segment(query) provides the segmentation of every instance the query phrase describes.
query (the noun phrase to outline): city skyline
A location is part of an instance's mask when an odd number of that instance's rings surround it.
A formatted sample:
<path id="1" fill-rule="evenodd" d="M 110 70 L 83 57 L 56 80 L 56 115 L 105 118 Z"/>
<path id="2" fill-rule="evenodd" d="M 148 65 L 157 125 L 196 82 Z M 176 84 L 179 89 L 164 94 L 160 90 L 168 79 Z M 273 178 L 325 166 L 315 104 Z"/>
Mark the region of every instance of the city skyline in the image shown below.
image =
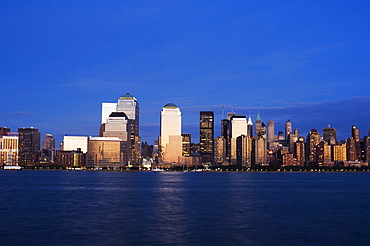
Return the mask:
<path id="1" fill-rule="evenodd" d="M 275 121 L 275 130 L 283 130 L 285 122 L 290 118 L 294 128 L 300 129 L 300 135 L 306 136 L 312 128 L 320 130 L 330 125 L 337 129 L 337 139 L 346 139 L 350 134 L 350 127 L 356 124 L 363 138 L 370 124 L 369 69 L 370 57 L 369 53 L 370 5 L 369 1 L 337 1 L 333 2 L 291 1 L 267 1 L 255 3 L 244 1 L 225 2 L 221 1 L 187 1 L 144 3 L 91 1 L 89 5 L 78 3 L 40 1 L 26 3 L 5 2 L 0 10 L 1 52 L 0 80 L 3 87 L 0 126 L 5 126 L 13 130 L 24 127 L 36 127 L 43 135 L 52 133 L 58 145 L 65 134 L 98 136 L 101 116 L 101 103 L 114 101 L 127 92 L 136 97 L 140 104 L 140 141 L 152 143 L 159 135 L 159 110 L 167 103 L 173 103 L 181 108 L 183 133 L 192 133 L 192 142 L 199 142 L 199 111 L 214 111 L 215 136 L 220 136 L 222 112 L 231 112 L 251 116 L 254 122 L 258 112 L 266 125 L 269 120 Z"/>

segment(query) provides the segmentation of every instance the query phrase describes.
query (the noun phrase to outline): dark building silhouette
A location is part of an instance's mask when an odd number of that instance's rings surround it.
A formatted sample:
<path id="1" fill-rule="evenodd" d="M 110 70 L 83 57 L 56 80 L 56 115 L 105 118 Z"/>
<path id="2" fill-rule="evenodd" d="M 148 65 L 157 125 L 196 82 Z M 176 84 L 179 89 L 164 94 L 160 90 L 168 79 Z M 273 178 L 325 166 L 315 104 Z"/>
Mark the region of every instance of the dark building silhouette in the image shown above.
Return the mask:
<path id="1" fill-rule="evenodd" d="M 202 157 L 202 163 L 205 164 L 209 165 L 213 165 L 214 151 L 214 115 L 213 111 L 200 111 L 200 153 Z"/>
<path id="2" fill-rule="evenodd" d="M 0 127 L 0 136 L 6 136 L 10 131 L 10 129 L 6 127 Z"/>
<path id="3" fill-rule="evenodd" d="M 40 153 L 40 133 L 37 128 L 30 127 L 32 128 L 18 128 L 19 136 L 19 145 L 20 161 L 21 165 L 27 165 L 38 161 Z"/>
<path id="4" fill-rule="evenodd" d="M 230 161 L 231 155 L 231 131 L 230 120 L 228 119 L 223 119 L 221 122 L 221 135 L 224 139 L 225 143 L 225 152 L 224 150 L 225 156 L 225 160 Z"/>
<path id="5" fill-rule="evenodd" d="M 141 156 L 144 158 L 148 157 L 152 157 L 153 155 L 153 145 L 150 145 L 146 142 L 142 142 L 141 145 Z"/>

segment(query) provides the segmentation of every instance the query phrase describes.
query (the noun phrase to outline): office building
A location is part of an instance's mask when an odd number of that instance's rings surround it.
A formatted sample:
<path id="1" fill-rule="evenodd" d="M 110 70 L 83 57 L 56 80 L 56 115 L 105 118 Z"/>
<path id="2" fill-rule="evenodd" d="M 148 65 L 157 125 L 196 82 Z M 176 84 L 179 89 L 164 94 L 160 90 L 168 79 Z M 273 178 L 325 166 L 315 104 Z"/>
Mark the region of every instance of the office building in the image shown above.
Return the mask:
<path id="1" fill-rule="evenodd" d="M 134 165 L 140 165 L 140 148 L 139 125 L 139 104 L 136 98 L 127 93 L 118 99 L 117 103 L 102 103 L 102 119 L 101 123 L 102 123 L 99 136 L 101 136 L 103 131 L 105 130 L 106 125 L 106 121 L 113 112 L 124 112 L 129 120 L 129 131 L 130 135 L 129 140 L 130 141 L 129 145 L 131 149 L 131 163 Z"/>
<path id="2" fill-rule="evenodd" d="M 181 111 L 176 105 L 172 103 L 167 103 L 162 109 L 161 113 L 159 145 L 160 145 L 160 159 L 163 164 L 167 164 L 167 166 L 175 165 L 179 164 L 182 153 L 182 147 L 181 124 Z"/>
<path id="3" fill-rule="evenodd" d="M 88 150 L 88 137 L 86 136 L 64 136 L 63 140 L 62 149 L 64 151 L 81 151 L 85 154 Z"/>
<path id="4" fill-rule="evenodd" d="M 0 136 L 0 165 L 12 165 L 16 166 L 19 165 L 19 137 L 17 136 Z"/>
<path id="5" fill-rule="evenodd" d="M 247 135 L 247 125 L 246 116 L 240 114 L 236 114 L 231 117 L 231 164 L 236 164 L 237 155 L 236 151 L 237 149 L 237 142 L 236 144 L 237 137 L 241 136 L 242 135 Z"/>
<path id="6" fill-rule="evenodd" d="M 192 151 L 191 153 L 191 134 L 189 133 L 184 133 L 180 134 L 182 135 L 182 156 L 183 156 L 187 157 L 191 155 Z"/>
<path id="7" fill-rule="evenodd" d="M 291 119 L 288 119 L 285 124 L 285 139 L 287 140 L 290 133 L 292 133 L 292 124 L 290 120 Z"/>
<path id="8" fill-rule="evenodd" d="M 316 129 L 310 129 L 312 130 L 308 133 L 306 141 L 306 158 L 307 162 L 315 162 L 317 161 L 316 154 L 316 146 L 320 143 L 321 139 L 321 137 L 319 133 Z"/>
<path id="9" fill-rule="evenodd" d="M 213 165 L 214 145 L 213 140 L 214 142 L 214 113 L 211 111 L 200 111 L 200 152 L 202 160 L 202 164 L 205 165 L 211 166 Z"/>
<path id="10" fill-rule="evenodd" d="M 40 156 L 40 145 L 41 141 L 40 137 L 40 133 L 37 128 L 30 127 L 32 128 L 28 128 L 22 127 L 24 128 L 18 128 L 19 136 L 19 148 L 20 160 L 20 164 L 25 166 L 30 165 L 38 161 Z"/>
<path id="11" fill-rule="evenodd" d="M 52 162 L 54 161 L 55 151 L 55 141 L 54 137 L 50 134 L 46 134 L 44 139 L 42 143 L 42 159 L 43 161 Z"/>
<path id="12" fill-rule="evenodd" d="M 336 139 L 336 129 L 332 127 L 330 125 L 326 128 L 323 128 L 323 140 L 327 143 L 331 145 L 335 145 L 337 140 Z"/>
<path id="13" fill-rule="evenodd" d="M 102 168 L 114 169 L 115 170 L 124 168 L 129 165 L 128 157 L 128 153 L 130 153 L 129 149 L 126 149 L 126 145 L 124 141 L 117 137 L 90 137 L 88 144 L 88 149 L 86 157 L 87 159 L 87 167 Z"/>

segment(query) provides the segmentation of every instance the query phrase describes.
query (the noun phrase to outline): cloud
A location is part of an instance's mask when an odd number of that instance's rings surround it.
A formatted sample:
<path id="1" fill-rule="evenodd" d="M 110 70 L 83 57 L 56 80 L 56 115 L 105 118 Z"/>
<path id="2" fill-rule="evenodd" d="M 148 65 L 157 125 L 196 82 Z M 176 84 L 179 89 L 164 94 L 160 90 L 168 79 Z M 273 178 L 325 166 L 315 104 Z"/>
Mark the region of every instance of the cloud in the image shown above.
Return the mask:
<path id="1" fill-rule="evenodd" d="M 15 112 L 8 113 L 4 114 L 0 114 L 3 116 L 24 116 L 33 115 L 32 113 L 20 111 L 17 111 Z"/>

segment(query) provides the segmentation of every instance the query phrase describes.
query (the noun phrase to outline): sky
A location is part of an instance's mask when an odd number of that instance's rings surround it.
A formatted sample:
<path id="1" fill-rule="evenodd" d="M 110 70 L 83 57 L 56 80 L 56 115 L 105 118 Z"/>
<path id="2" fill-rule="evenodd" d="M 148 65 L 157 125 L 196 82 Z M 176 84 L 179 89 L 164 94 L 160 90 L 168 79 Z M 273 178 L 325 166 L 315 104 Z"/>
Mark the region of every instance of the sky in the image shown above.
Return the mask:
<path id="1" fill-rule="evenodd" d="M 275 133 L 283 131 L 285 122 L 290 119 L 294 129 L 298 128 L 301 135 L 306 136 L 310 129 L 316 128 L 320 132 L 329 125 L 336 128 L 339 141 L 350 137 L 352 124 L 360 129 L 361 136 L 365 136 L 370 128 L 370 1 L 325 1 L 305 0 L 295 1 L 189 1 L 69 1 L 39 0 L 35 1 L 0 1 L 0 73 L 1 97 L 0 126 L 7 126 L 15 133 L 19 127 L 37 127 L 42 135 L 53 134 L 57 142 L 61 142 L 64 135 L 82 135 L 97 136 L 99 132 L 102 102 L 116 102 L 120 96 L 129 93 L 138 99 L 140 110 L 140 134 L 142 140 L 152 144 L 159 134 L 160 111 L 166 103 L 174 103 L 182 110 L 182 132 L 191 133 L 193 142 L 199 142 L 199 111 L 212 110 L 215 114 L 215 136 L 219 136 L 223 105 L 225 114 L 232 111 L 252 117 L 254 122 L 259 111 L 265 125 L 270 120 L 275 121 Z"/>

